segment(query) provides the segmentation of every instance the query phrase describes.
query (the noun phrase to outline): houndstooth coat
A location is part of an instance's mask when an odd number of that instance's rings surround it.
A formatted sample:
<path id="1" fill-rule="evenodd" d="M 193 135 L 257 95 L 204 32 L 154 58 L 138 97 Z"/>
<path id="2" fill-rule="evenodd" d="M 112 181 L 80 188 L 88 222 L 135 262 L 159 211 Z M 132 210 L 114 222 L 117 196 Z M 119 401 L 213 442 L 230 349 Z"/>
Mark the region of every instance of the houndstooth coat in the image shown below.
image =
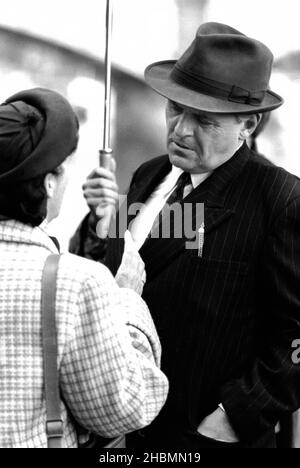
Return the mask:
<path id="1" fill-rule="evenodd" d="M 66 253 L 61 258 L 58 272 L 56 305 L 58 337 L 58 361 L 62 399 L 61 406 L 64 424 L 65 447 L 77 447 L 77 438 L 73 418 L 86 429 L 108 438 L 138 429 L 150 423 L 158 413 L 166 399 L 168 387 L 167 379 L 158 367 L 160 363 L 160 343 L 146 305 L 134 291 L 119 288 L 110 272 L 102 265 Z M 47 255 L 57 253 L 57 249 L 45 232 L 38 228 L 32 228 L 16 221 L 0 221 L 0 443 L 0 447 L 46 447 L 45 422 L 45 407 L 43 377 L 41 322 L 41 283 L 42 271 Z"/>

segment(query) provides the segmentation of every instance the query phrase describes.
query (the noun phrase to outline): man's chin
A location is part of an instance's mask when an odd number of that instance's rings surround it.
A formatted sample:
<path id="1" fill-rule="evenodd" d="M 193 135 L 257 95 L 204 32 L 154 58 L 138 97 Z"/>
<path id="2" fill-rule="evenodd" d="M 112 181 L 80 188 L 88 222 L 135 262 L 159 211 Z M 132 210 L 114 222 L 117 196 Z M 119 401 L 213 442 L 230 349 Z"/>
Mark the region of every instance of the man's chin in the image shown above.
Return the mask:
<path id="1" fill-rule="evenodd" d="M 189 168 L 189 166 L 187 158 L 184 157 L 184 155 L 174 154 L 175 153 L 170 153 L 169 156 L 170 163 L 174 166 L 180 168 L 184 170 L 188 170 Z"/>

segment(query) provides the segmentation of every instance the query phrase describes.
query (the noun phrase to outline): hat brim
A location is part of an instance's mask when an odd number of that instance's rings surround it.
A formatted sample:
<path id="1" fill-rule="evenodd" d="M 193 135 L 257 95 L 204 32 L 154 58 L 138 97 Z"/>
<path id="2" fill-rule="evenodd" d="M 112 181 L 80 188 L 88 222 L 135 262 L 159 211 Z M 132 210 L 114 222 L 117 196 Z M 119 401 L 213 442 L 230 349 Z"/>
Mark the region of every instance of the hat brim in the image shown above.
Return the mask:
<path id="1" fill-rule="evenodd" d="M 246 104 L 233 102 L 225 99 L 204 94 L 176 83 L 171 77 L 171 72 L 176 62 L 175 59 L 171 61 L 166 61 L 156 62 L 148 66 L 145 71 L 145 79 L 148 85 L 158 93 L 166 98 L 191 108 L 208 112 L 219 113 L 224 113 L 249 114 L 265 112 L 273 110 L 282 105 L 284 101 L 282 97 L 270 90 L 267 91 L 263 100 L 260 104 L 255 106 Z"/>

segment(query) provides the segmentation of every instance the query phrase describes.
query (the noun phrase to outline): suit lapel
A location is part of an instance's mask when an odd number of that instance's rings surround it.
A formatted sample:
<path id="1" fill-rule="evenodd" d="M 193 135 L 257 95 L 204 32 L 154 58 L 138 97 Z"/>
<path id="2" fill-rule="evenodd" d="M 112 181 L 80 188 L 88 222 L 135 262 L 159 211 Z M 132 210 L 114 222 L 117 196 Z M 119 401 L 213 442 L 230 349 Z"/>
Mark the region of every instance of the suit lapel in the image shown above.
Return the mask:
<path id="1" fill-rule="evenodd" d="M 149 281 L 164 268 L 169 264 L 179 255 L 188 249 L 198 249 L 197 233 L 202 223 L 203 217 L 202 215 L 198 216 L 195 213 L 193 217 L 194 235 L 191 237 L 185 237 L 184 235 L 180 238 L 176 238 L 172 237 L 172 231 L 170 238 L 150 238 L 144 243 L 140 250 L 140 254 L 146 266 L 147 277 Z M 229 219 L 234 214 L 234 210 L 232 209 L 209 207 L 205 204 L 204 209 L 204 214 L 205 230 L 204 236 L 218 227 L 222 223 Z M 184 234 L 184 227 L 182 226 L 182 231 Z"/>
<path id="2" fill-rule="evenodd" d="M 235 211 L 233 206 L 226 206 L 226 199 L 232 183 L 240 174 L 248 161 L 250 154 L 248 147 L 245 143 L 231 159 L 215 170 L 213 174 L 188 195 L 184 200 L 184 203 L 189 203 L 195 208 L 196 203 L 204 203 L 204 213 L 205 235 L 211 232 L 234 215 Z M 187 241 L 196 241 L 196 236 L 188 240 L 184 235 L 182 238 L 174 238 L 171 231 L 171 238 L 167 239 L 161 238 L 156 239 L 151 238 L 146 241 L 140 250 L 140 254 L 145 262 L 148 280 L 150 280 L 171 262 L 175 258 L 185 250 Z M 201 210 L 193 209 L 192 224 L 195 233 L 199 229 L 203 219 L 201 215 Z"/>
<path id="3" fill-rule="evenodd" d="M 159 184 L 168 173 L 171 169 L 171 164 L 170 164 L 168 156 L 164 156 L 166 157 L 160 159 L 157 164 L 153 165 L 155 166 L 149 170 L 146 176 L 138 181 L 129 191 L 126 202 L 127 204 L 127 211 L 128 215 L 127 222 L 127 227 L 136 216 L 136 208 L 139 208 L 134 204 L 140 204 L 144 203 Z"/>
<path id="4" fill-rule="evenodd" d="M 204 213 L 205 235 L 217 228 L 220 224 L 228 220 L 234 213 L 234 207 L 225 205 L 227 195 L 233 181 L 240 175 L 250 156 L 250 151 L 245 143 L 235 154 L 231 159 L 215 170 L 213 174 L 195 189 L 184 199 L 184 203 L 190 203 L 194 208 L 197 203 L 204 203 Z M 171 262 L 175 258 L 186 249 L 186 242 L 195 240 L 195 238 L 188 238 L 183 235 L 181 238 L 174 238 L 171 229 L 170 238 L 149 238 L 140 249 L 141 256 L 146 265 L 147 277 L 149 281 Z M 138 203 L 144 203 L 153 191 L 171 169 L 171 167 L 167 156 L 159 161 L 149 172 L 146 177 L 139 179 L 135 185 L 130 189 L 127 200 L 127 208 L 130 213 L 128 216 L 128 226 L 135 216 L 133 208 L 133 204 Z M 202 211 L 193 210 L 192 222 L 196 233 L 203 220 L 203 216 L 199 215 Z M 118 254 L 121 260 L 124 246 L 123 238 L 118 247 L 119 251 Z"/>
<path id="5" fill-rule="evenodd" d="M 128 194 L 125 198 L 118 211 L 115 226 L 115 232 L 110 232 L 110 240 L 106 259 L 106 263 L 110 270 L 115 274 L 120 264 L 124 250 L 124 233 L 137 214 L 138 205 L 145 202 L 150 195 L 171 169 L 171 165 L 168 157 L 166 154 L 165 157 L 160 157 L 153 161 L 154 163 L 147 172 L 146 176 L 139 179 L 131 186 Z"/>

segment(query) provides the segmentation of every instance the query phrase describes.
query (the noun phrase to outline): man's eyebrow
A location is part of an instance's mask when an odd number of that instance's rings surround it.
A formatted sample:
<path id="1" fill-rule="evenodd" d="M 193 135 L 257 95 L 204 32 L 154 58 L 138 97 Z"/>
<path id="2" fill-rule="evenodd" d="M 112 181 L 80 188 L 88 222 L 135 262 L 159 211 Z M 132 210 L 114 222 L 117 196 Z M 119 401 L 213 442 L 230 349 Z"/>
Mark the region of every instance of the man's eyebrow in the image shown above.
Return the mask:
<path id="1" fill-rule="evenodd" d="M 206 118 L 210 118 L 209 114 L 206 113 L 200 110 L 194 110 L 194 112 L 197 116 Z"/>
<path id="2" fill-rule="evenodd" d="M 214 123 L 217 122 L 214 116 L 208 113 L 200 111 L 195 110 L 194 112 L 197 117 L 202 118 L 209 121 L 214 122 Z"/>
<path id="3" fill-rule="evenodd" d="M 213 123 L 217 123 L 217 122 L 213 115 L 210 114 L 212 113 L 207 113 L 207 112 L 192 108 L 181 104 L 175 101 L 169 100 L 171 104 L 182 110 L 186 109 L 193 113 L 198 117 L 204 119 Z"/>

